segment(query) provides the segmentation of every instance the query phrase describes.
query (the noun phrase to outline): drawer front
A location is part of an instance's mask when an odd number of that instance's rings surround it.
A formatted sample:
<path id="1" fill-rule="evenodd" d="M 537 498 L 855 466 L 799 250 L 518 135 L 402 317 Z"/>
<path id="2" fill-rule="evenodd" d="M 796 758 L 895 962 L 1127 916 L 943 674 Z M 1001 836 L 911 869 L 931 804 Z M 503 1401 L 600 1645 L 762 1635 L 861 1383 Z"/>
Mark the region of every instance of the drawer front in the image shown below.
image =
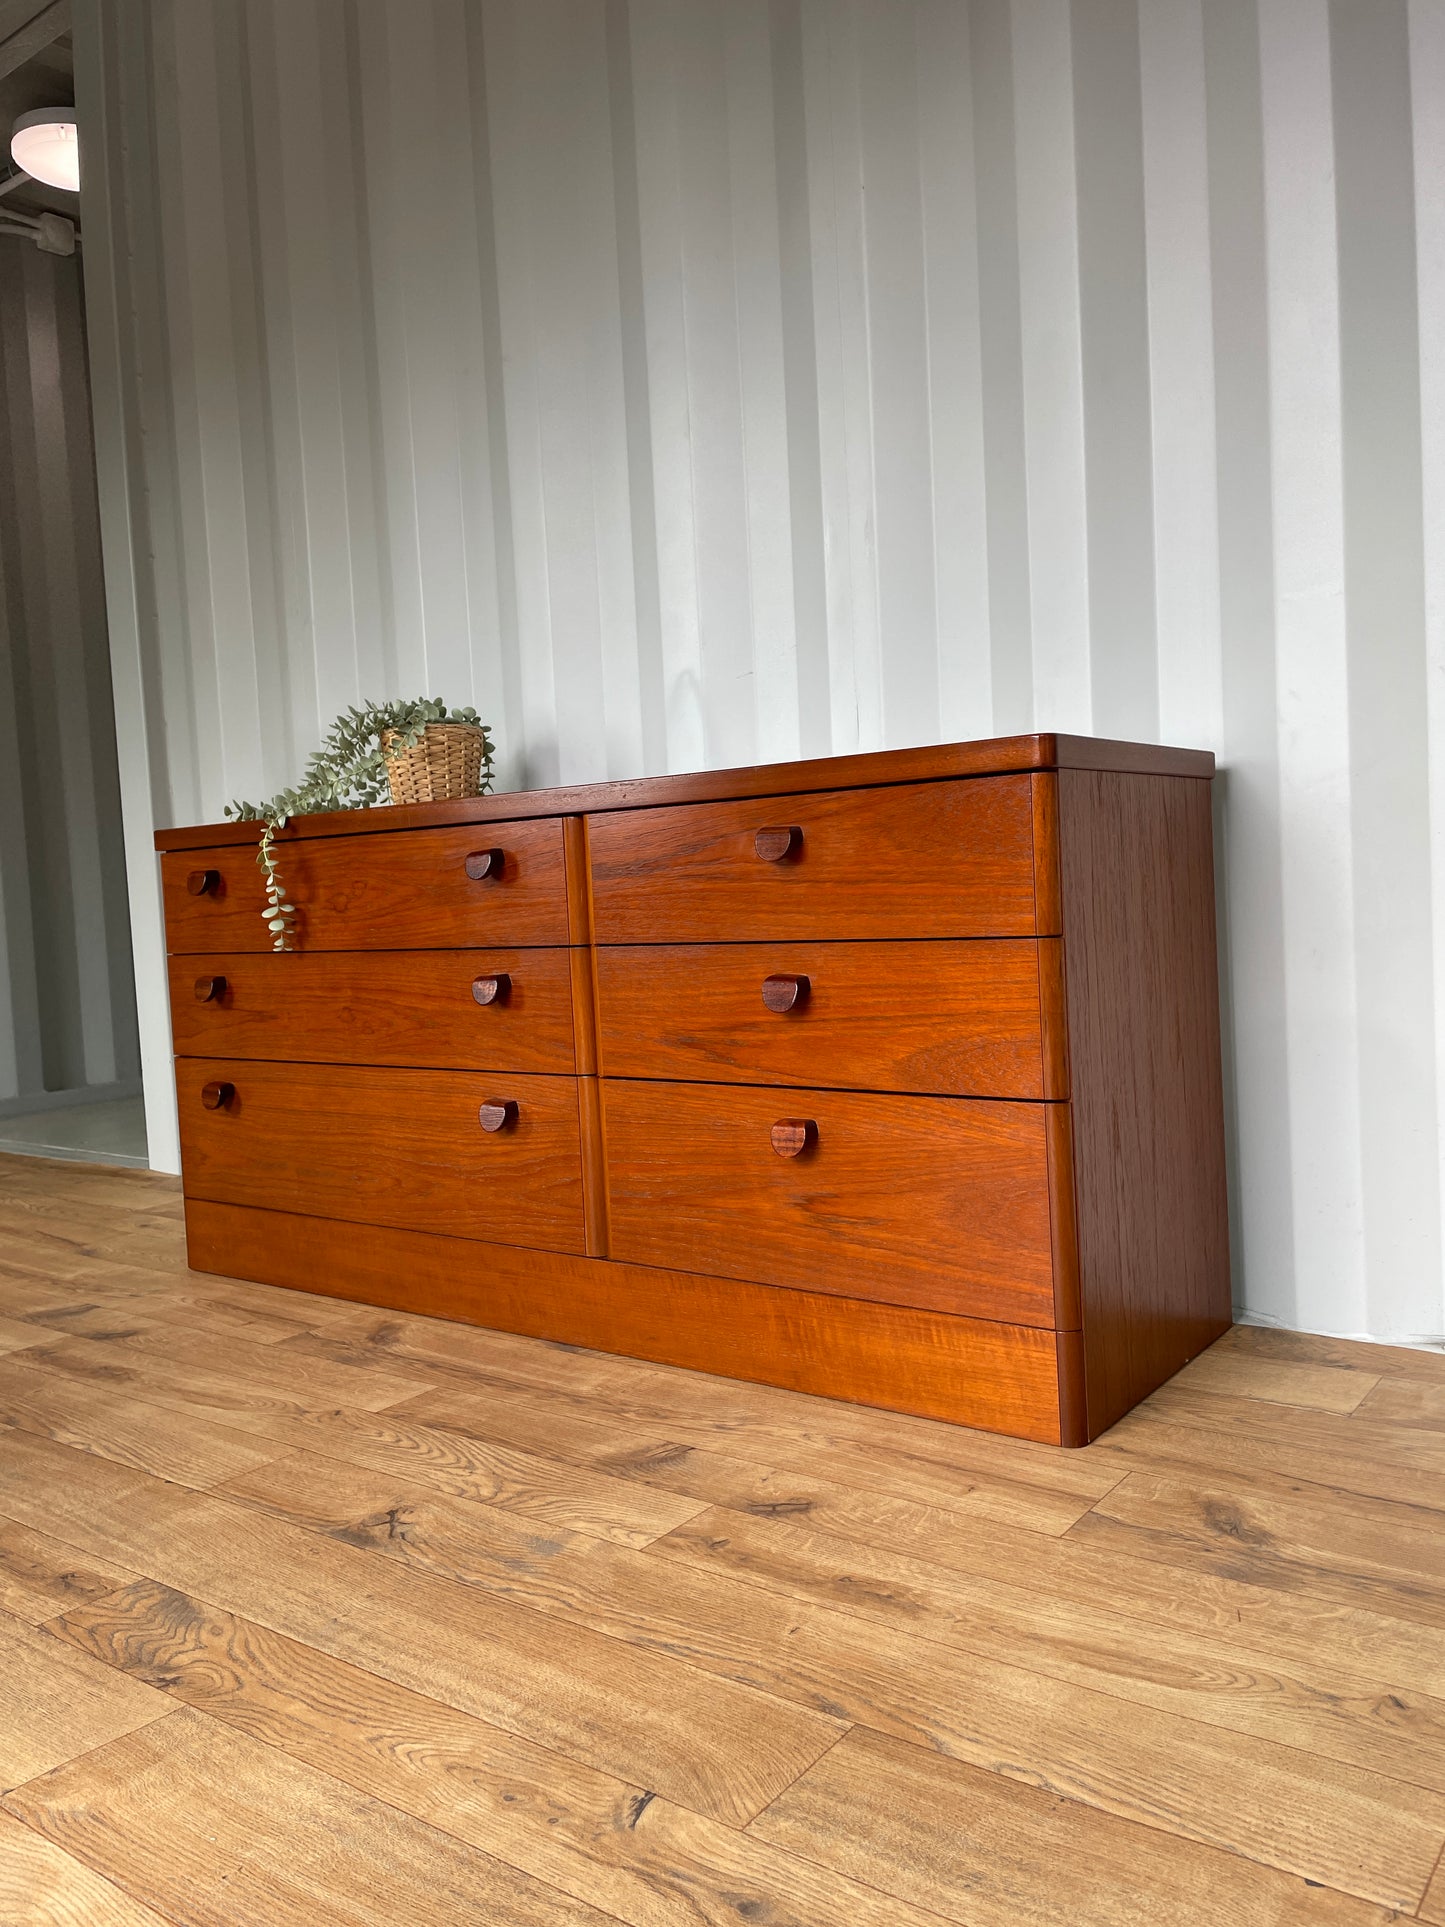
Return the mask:
<path id="1" fill-rule="evenodd" d="M 176 1063 L 185 1192 L 189 1197 L 581 1254 L 584 1238 L 578 1083 L 572 1078 L 246 1062 L 242 1060 L 180 1058 Z M 478 1108 L 494 1099 L 516 1104 L 515 1117 L 495 1132 L 482 1129 Z M 208 1109 L 203 1092 L 219 1083 L 221 1103 Z"/>
<path id="2" fill-rule="evenodd" d="M 172 956 L 169 968 L 174 1049 L 178 1055 L 571 1074 L 575 1071 L 570 950 L 540 948 L 336 953 L 315 955 L 238 952 Z"/>
<path id="3" fill-rule="evenodd" d="M 609 813 L 589 817 L 595 931 L 599 943 L 632 943 L 1032 935 L 1036 931 L 1031 778 L 1025 775 Z"/>
<path id="4" fill-rule="evenodd" d="M 1054 1322 L 1044 1105 L 622 1080 L 609 1077 L 604 1085 L 610 1195 L 611 1253 L 613 1258 L 1040 1326 Z M 793 1157 L 774 1150 L 773 1127 L 782 1120 L 808 1121 L 817 1139 Z"/>
<path id="5" fill-rule="evenodd" d="M 943 942 L 610 946 L 598 950 L 598 1018 L 602 1068 L 608 1075 L 802 1086 L 827 1085 L 870 1090 L 1026 1099 L 1063 1097 L 1062 1068 L 1044 1053 L 1041 988 L 1058 1002 L 1059 940 L 1008 939 Z"/>
<path id="6" fill-rule="evenodd" d="M 296 905 L 295 944 L 298 951 L 435 948 L 491 944 L 566 944 L 569 938 L 561 819 L 278 841 L 277 858 L 291 901 Z M 264 920 L 263 879 L 250 846 L 168 853 L 161 859 L 168 946 L 173 953 L 272 950 L 272 935 Z M 502 862 L 479 880 L 466 874 L 468 856 L 501 849 Z"/>

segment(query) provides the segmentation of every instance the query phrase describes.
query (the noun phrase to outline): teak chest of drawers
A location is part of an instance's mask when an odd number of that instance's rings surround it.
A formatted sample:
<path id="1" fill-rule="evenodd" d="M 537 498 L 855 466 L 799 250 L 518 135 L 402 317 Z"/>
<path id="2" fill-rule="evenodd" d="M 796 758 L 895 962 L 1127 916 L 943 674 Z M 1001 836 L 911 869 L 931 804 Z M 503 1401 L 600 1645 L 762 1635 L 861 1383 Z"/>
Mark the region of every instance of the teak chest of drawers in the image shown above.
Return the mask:
<path id="1" fill-rule="evenodd" d="M 979 743 L 299 819 L 278 840 L 297 920 L 296 951 L 275 955 L 262 916 L 253 824 L 160 833 L 189 1245 L 193 1266 L 1074 1445 L 1092 1439 L 1222 1332 L 1230 1316 L 1208 754 L 1038 734 Z"/>

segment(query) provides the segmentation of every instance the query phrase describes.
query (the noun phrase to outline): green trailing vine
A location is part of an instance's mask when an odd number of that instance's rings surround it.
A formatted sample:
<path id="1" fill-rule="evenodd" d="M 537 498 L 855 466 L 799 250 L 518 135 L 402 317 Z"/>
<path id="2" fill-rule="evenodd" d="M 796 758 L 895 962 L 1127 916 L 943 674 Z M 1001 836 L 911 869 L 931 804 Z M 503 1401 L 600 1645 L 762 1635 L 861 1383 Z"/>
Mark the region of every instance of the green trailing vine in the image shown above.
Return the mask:
<path id="1" fill-rule="evenodd" d="M 472 707 L 450 709 L 437 698 L 367 704 L 359 709 L 352 707 L 336 718 L 319 748 L 311 755 L 300 783 L 262 803 L 239 801 L 226 805 L 225 816 L 242 821 L 259 821 L 264 825 L 257 860 L 265 879 L 266 908 L 261 913 L 272 933 L 274 950 L 290 950 L 295 907 L 290 901 L 275 857 L 274 838 L 294 815 L 373 806 L 388 801 L 387 764 L 390 758 L 416 746 L 430 724 L 466 724 L 482 730 L 482 789 L 490 788 L 494 749 L 489 731 Z M 394 731 L 394 740 L 383 747 L 383 736 Z"/>

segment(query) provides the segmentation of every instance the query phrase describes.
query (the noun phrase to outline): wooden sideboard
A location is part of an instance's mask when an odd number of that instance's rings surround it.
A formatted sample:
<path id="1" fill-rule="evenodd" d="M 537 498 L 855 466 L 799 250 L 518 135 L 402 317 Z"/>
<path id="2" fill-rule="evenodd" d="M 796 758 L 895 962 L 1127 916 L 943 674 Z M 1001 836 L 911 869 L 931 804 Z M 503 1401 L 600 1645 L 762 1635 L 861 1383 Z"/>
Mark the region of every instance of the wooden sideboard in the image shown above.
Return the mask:
<path id="1" fill-rule="evenodd" d="M 1231 1321 L 1212 856 L 1211 756 L 1198 752 L 1037 734 L 984 742 L 298 819 L 277 840 L 298 923 L 294 953 L 274 954 L 262 916 L 255 824 L 160 832 L 190 1260 L 195 1268 L 362 1300 L 1071 1445 L 1091 1440 L 1225 1330 Z"/>

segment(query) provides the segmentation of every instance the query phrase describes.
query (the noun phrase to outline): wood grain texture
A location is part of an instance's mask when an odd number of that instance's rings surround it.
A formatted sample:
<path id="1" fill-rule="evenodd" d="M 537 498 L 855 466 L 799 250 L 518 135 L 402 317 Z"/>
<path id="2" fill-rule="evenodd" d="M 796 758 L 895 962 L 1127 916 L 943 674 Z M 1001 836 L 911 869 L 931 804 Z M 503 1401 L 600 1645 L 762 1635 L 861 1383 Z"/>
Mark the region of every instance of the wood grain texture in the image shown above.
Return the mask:
<path id="1" fill-rule="evenodd" d="M 92 1927 L 179 1918 L 236 1922 L 448 1918 L 431 1886 L 454 1849 L 487 1866 L 487 1886 L 460 1890 L 474 1920 L 552 1920 L 574 1905 L 645 1927 L 772 1919 L 805 1927 L 1104 1922 L 1363 1927 L 1442 1912 L 1445 1435 L 1429 1422 L 1445 1356 L 1237 1331 L 1082 1452 L 1046 1446 L 443 1320 L 183 1270 L 173 1190 L 67 1167 L 0 1163 L 0 1315 L 42 1332 L 0 1368 L 68 1428 L 140 1441 L 146 1418 L 195 1417 L 196 1470 L 218 1425 L 276 1452 L 204 1491 L 15 1426 L 0 1431 L 0 1608 L 82 1668 L 43 1733 L 83 1749 L 9 1796 L 67 1847 L 0 1820 L 0 1915 Z M 156 1719 L 96 1746 L 97 1677 L 164 1700 Z M 0 1732 L 36 1733 L 27 1685 L 30 1649 L 0 1658 Z M 625 1280 L 643 1315 L 672 1275 L 570 1261 Z M 161 1740 L 176 1719 L 219 1734 L 222 1754 Z M 76 1253 L 80 1243 L 122 1250 L 143 1222 L 147 1265 Z M 533 1258 L 511 1252 L 518 1290 L 545 1297 Z"/>
<path id="2" fill-rule="evenodd" d="M 423 1224 L 452 1235 L 579 1254 L 585 1246 L 577 1080 L 506 1072 L 470 1073 L 177 1059 L 182 1154 L 189 1197 L 299 1211 L 364 1224 L 399 1226 Z M 518 1102 L 516 1125 L 493 1133 L 479 1128 L 478 1108 L 494 1097 Z M 232 1078 L 236 1097 L 219 1111 L 206 1111 L 197 1096 L 207 1078 Z"/>
<path id="3" fill-rule="evenodd" d="M 24 1440 L 0 1464 L 0 1512 L 28 1523 L 43 1510 L 81 1550 L 102 1539 L 142 1574 L 527 1738 L 730 1824 L 743 1825 L 838 1737 L 838 1717 L 783 1700 L 723 1675 L 576 1625 L 560 1640 L 555 1625 L 516 1602 L 400 1565 L 335 1537 L 321 1537 L 249 1506 L 180 1489 L 37 1440 Z M 546 1559 L 545 1536 L 532 1558 Z"/>
<path id="4" fill-rule="evenodd" d="M 778 862 L 759 861 L 753 842 L 770 804 L 742 801 L 597 815 L 589 821 L 595 939 L 600 943 L 725 943 L 739 941 L 926 938 L 1031 935 L 1035 932 L 1030 779 L 1016 775 L 965 782 L 822 793 L 797 804 L 795 814 L 803 835 L 800 853 Z"/>
<path id="5" fill-rule="evenodd" d="M 102 1385 L 58 1384 L 42 1365 L 31 1365 L 18 1375 L 6 1361 L 0 1361 L 0 1428 L 44 1437 L 186 1485 L 204 1486 L 275 1454 L 273 1449 L 223 1426 L 134 1405 L 109 1393 Z"/>
<path id="6" fill-rule="evenodd" d="M 1023 1782 L 1048 1785 L 1086 1804 L 1389 1903 L 1421 1891 L 1445 1814 L 1445 1795 L 1295 1746 L 1129 1699 L 1129 1663 L 1100 1653 L 1090 1686 L 1038 1667 L 1031 1634 L 1022 1631 L 1012 1657 L 947 1649 L 902 1612 L 894 1626 L 863 1612 L 847 1583 L 825 1604 L 793 1592 L 773 1591 L 714 1564 L 700 1571 L 656 1548 L 639 1553 L 577 1534 L 542 1551 L 524 1544 L 515 1521 L 453 1500 L 413 1506 L 399 1495 L 384 1510 L 358 1511 L 338 1535 L 410 1570 L 442 1574 L 490 1598 L 499 1595 L 558 1622 L 673 1655 L 722 1678 L 747 1679 L 761 1690 Z M 1218 1693 L 1226 1718 L 1232 1686 L 1243 1697 L 1257 1661 L 1231 1655 L 1224 1680 L 1212 1690 L 1206 1673 L 1198 1693 Z M 1143 1661 L 1141 1690 L 1156 1671 L 1167 1686 L 1177 1669 Z M 1260 1679 L 1257 1712 L 1265 1714 L 1273 1689 Z M 1390 1709 L 1373 1709 L 1383 1742 Z M 1150 1629 L 1143 1628 L 1135 1644 L 1147 1656 Z M 1071 1653 L 1067 1633 L 1054 1650 Z"/>
<path id="7" fill-rule="evenodd" d="M 585 1225 L 585 1251 L 590 1258 L 605 1258 L 610 1249 L 608 1182 L 605 1125 L 602 1107 L 600 1082 L 595 1076 L 577 1078 Z"/>
<path id="8" fill-rule="evenodd" d="M 342 835 L 324 838 L 294 833 L 308 819 L 298 818 L 275 839 L 277 860 L 296 911 L 294 937 L 296 953 L 485 945 L 565 945 L 570 942 L 562 825 L 555 821 L 509 823 L 502 839 L 505 860 L 500 876 L 473 881 L 463 867 L 478 840 L 466 826 L 426 829 L 409 834 Z M 173 953 L 272 951 L 272 935 L 264 919 L 262 877 L 248 848 L 231 846 L 204 852 L 204 860 L 218 872 L 215 887 L 203 896 L 190 895 L 186 881 L 198 858 L 174 853 L 161 858 L 168 949 Z M 363 812 L 372 831 L 379 829 L 373 812 Z"/>
<path id="9" fill-rule="evenodd" d="M 877 753 L 873 752 L 757 767 L 617 781 L 528 792 L 501 793 L 450 803 L 386 807 L 385 824 L 396 829 L 569 815 L 741 797 L 777 795 L 1066 767 L 1141 771 L 1208 778 L 1215 770 L 1212 752 L 1053 734 L 1035 734 Z M 227 823 L 157 831 L 155 841 L 158 850 L 201 850 L 233 844 L 256 844 L 261 831 L 257 823 Z M 295 818 L 284 836 L 296 839 L 367 833 L 377 825 L 376 813 L 352 811 Z"/>
<path id="10" fill-rule="evenodd" d="M 0 1519 L 0 1614 L 36 1626 L 75 1604 L 100 1599 L 132 1582 L 136 1575 L 102 1560 L 78 1559 L 73 1549 L 46 1535 Z"/>
<path id="11" fill-rule="evenodd" d="M 322 1921 L 376 1927 L 416 1918 L 439 1927 L 474 1927 L 477 1921 L 504 1920 L 519 1927 L 606 1927 L 605 1915 L 521 1877 L 454 1839 L 187 1708 L 177 1708 L 150 1733 L 114 1743 L 8 1796 L 8 1811 L 133 1896 L 192 1927 L 315 1927 Z"/>
<path id="12" fill-rule="evenodd" d="M 1445 1384 L 1445 1351 L 1423 1348 L 1415 1349 L 1238 1323 L 1219 1340 L 1219 1349 L 1228 1353 L 1237 1352 L 1295 1362 L 1336 1365 L 1386 1373 L 1393 1379 L 1415 1379 L 1436 1385 Z"/>
<path id="13" fill-rule="evenodd" d="M 906 1566 L 891 1626 L 887 1598 L 863 1598 L 872 1588 L 860 1561 L 826 1599 L 760 1584 L 714 1558 L 703 1570 L 666 1556 L 668 1541 L 640 1553 L 575 1535 L 542 1551 L 524 1544 L 515 1521 L 457 1501 L 414 1504 L 405 1493 L 354 1493 L 334 1480 L 330 1494 L 318 1483 L 314 1501 L 338 1535 L 407 1568 L 439 1574 L 575 1626 L 673 1654 L 722 1677 L 741 1678 L 803 1706 L 826 1705 L 854 1723 L 1023 1782 L 1049 1785 L 1077 1801 L 1392 1904 L 1422 1888 L 1445 1808 L 1445 1796 L 1410 1784 L 1405 1749 L 1394 1755 L 1403 1777 L 1382 1781 L 1372 1769 L 1242 1729 L 1250 1715 L 1298 1738 L 1301 1723 L 1330 1728 L 1327 1673 L 1317 1695 L 1272 1682 L 1273 1669 L 1242 1650 L 1199 1666 L 1187 1637 L 1169 1641 L 1148 1625 L 1099 1636 L 1110 1620 L 1104 1599 L 1050 1636 L 1052 1613 L 1041 1595 L 1010 1638 L 988 1622 L 959 1629 L 975 1646 L 966 1660 L 940 1643 L 923 1610 L 908 1613 Z M 1348 1712 L 1387 1750 L 1396 1715 L 1365 1686 Z M 1172 1692 L 1179 1704 L 1190 1692 L 1215 1713 L 1209 1723 L 1150 1702 Z M 789 1537 L 788 1521 L 753 1519 L 745 1531 Z M 252 1476 L 275 1484 L 284 1465 Z"/>
<path id="14" fill-rule="evenodd" d="M 118 1676 L 45 1630 L 0 1615 L 0 1791 L 16 1786 L 89 1749 L 163 1716 L 170 1710 L 164 1697 L 142 1684 Z"/>
<path id="15" fill-rule="evenodd" d="M 572 952 L 559 948 L 333 953 L 304 958 L 297 954 L 219 952 L 172 957 L 169 965 L 173 1039 L 177 1055 L 187 1056 L 569 1074 L 576 1068 L 572 1011 Z M 506 994 L 483 1007 L 472 994 L 474 980 L 497 972 L 509 978 Z M 191 986 L 196 975 L 224 979 L 224 992 L 199 1003 Z"/>
<path id="16" fill-rule="evenodd" d="M 1400 1916 L 1389 1909 L 1322 1890 L 1318 1885 L 1112 1816 L 864 1731 L 854 1731 L 780 1797 L 748 1830 L 800 1856 L 834 1863 L 902 1905 L 924 1905 L 967 1927 L 1249 1927 L 1381 1927 Z"/>
<path id="17" fill-rule="evenodd" d="M 99 1611 L 75 1614 L 54 1629 L 89 1653 L 304 1764 L 412 1815 L 633 1927 L 689 1927 L 700 1920 L 785 1920 L 797 1927 L 835 1927 L 843 1919 L 867 1927 L 926 1927 L 934 1919 L 845 1878 L 656 1797 L 650 1790 L 588 1768 L 239 1617 L 144 1583 Z"/>
<path id="18" fill-rule="evenodd" d="M 621 1260 L 883 1300 L 969 1316 L 1051 1327 L 1055 1317 L 1044 1106 L 830 1092 L 786 1093 L 765 1088 L 607 1079 L 605 1083 L 612 1251 Z M 817 1143 L 794 1159 L 777 1159 L 769 1135 L 777 1119 L 796 1114 L 817 1121 Z"/>
<path id="19" fill-rule="evenodd" d="M 554 1254 L 544 1260 L 497 1245 L 473 1245 L 427 1233 L 349 1228 L 335 1221 L 193 1200 L 186 1207 L 190 1261 L 196 1269 L 251 1277 L 345 1297 L 733 1376 L 1058 1443 L 1058 1402 L 1053 1334 L 1032 1327 L 932 1314 L 860 1299 L 844 1301 L 812 1293 Z"/>
<path id="20" fill-rule="evenodd" d="M 1089 1432 L 1097 1435 L 1228 1328 L 1231 1316 L 1209 784 L 1153 777 L 1063 770 L 1058 775 L 1061 881 L 1070 1037 L 1072 1113 Z"/>
<path id="21" fill-rule="evenodd" d="M 1422 1922 L 1433 1923 L 1435 1927 L 1441 1927 L 1445 1920 L 1445 1854 L 1442 1854 L 1441 1861 L 1437 1863 L 1436 1871 L 1418 1911 L 1418 1917 Z"/>
<path id="22" fill-rule="evenodd" d="M 13 1927 L 169 1927 L 163 1917 L 138 1902 L 50 1841 L 0 1810 L 0 1917 Z"/>
<path id="23" fill-rule="evenodd" d="M 681 1559 L 702 1573 L 748 1580 L 780 1594 L 906 1629 L 916 1638 L 1032 1670 L 1143 1707 L 1179 1714 L 1203 1725 L 1253 1736 L 1445 1793 L 1445 1698 L 1390 1685 L 1368 1661 L 1342 1673 L 1321 1659 L 1287 1661 L 1252 1650 L 1243 1639 L 1225 1640 L 1138 1620 L 1102 1599 L 1087 1604 L 1049 1599 L 1009 1582 L 949 1572 L 927 1557 L 877 1551 L 815 1529 L 807 1521 L 700 1511 L 653 1545 L 652 1556 Z"/>
<path id="24" fill-rule="evenodd" d="M 1067 1083 L 1059 1087 L 1057 1053 L 1044 1060 L 1040 953 L 1059 949 L 1054 940 L 979 940 L 971 943 L 936 942 L 603 946 L 597 952 L 601 1060 L 607 1076 L 805 1086 L 834 1086 L 894 1092 L 1027 1099 L 1067 1097 Z M 763 982 L 770 974 L 805 976 L 809 990 L 786 1011 L 771 1011 L 764 1002 Z"/>

